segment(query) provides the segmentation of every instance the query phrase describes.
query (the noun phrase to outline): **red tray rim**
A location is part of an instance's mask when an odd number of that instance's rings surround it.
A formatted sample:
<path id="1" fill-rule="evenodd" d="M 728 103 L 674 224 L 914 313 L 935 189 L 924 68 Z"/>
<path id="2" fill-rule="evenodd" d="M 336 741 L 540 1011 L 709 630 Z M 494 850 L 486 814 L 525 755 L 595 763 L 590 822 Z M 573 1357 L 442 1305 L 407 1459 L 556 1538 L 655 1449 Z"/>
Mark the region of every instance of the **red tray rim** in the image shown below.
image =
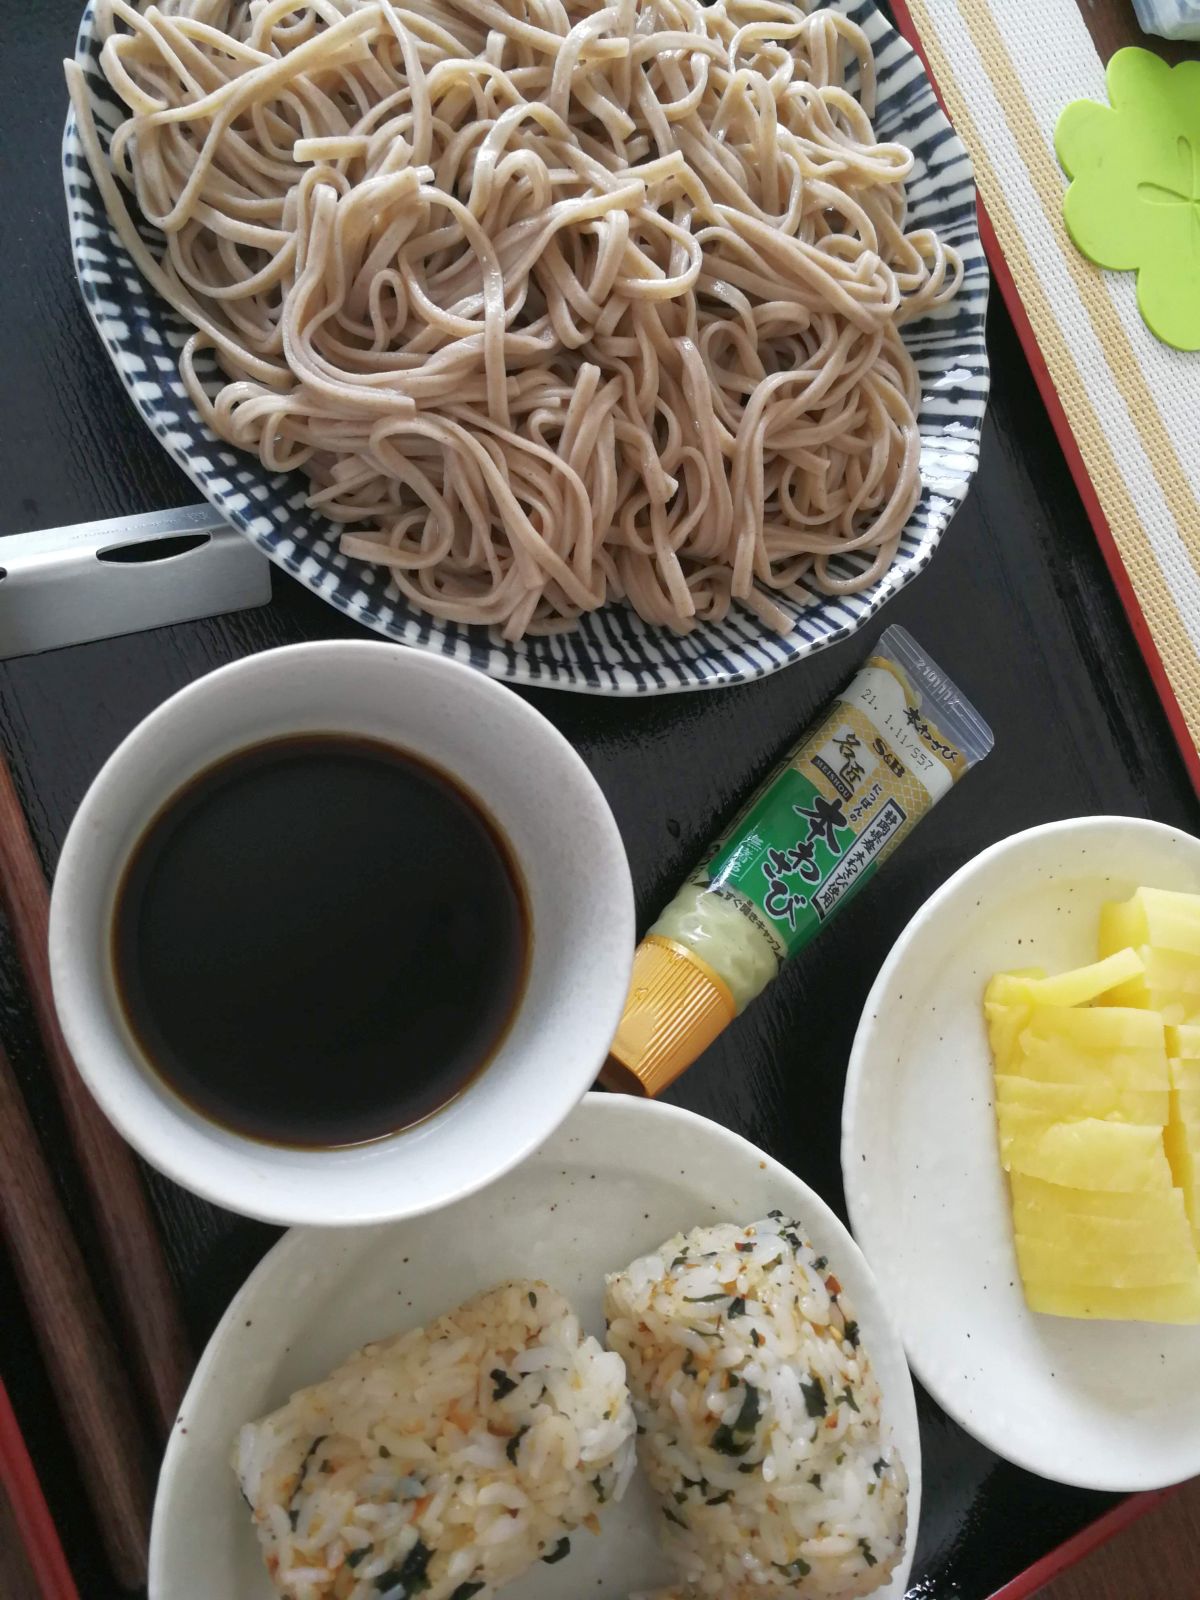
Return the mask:
<path id="1" fill-rule="evenodd" d="M 1075 1565 L 1138 1520 L 1157 1504 L 1176 1492 L 1176 1487 L 1130 1495 L 1034 1563 L 992 1595 L 989 1600 L 1028 1600 L 1054 1578 Z"/>
<path id="2" fill-rule="evenodd" d="M 1193 743 L 1082 458 L 984 205 L 978 200 L 980 232 L 989 263 L 1099 543 L 1112 578 L 1194 784 L 1200 791 L 1200 755 Z M 47 1600 L 79 1600 L 57 1532 L 5 1388 L 0 1379 L 0 1477 L 12 1503 L 15 1518 L 35 1576 Z M 1087 1556 L 1175 1491 L 1168 1489 L 1129 1496 L 993 1593 L 989 1600 L 1027 1600 L 1049 1581 Z M 905 0 L 890 0 L 899 30 L 921 59 L 940 102 L 941 95 Z"/>
<path id="3" fill-rule="evenodd" d="M 80 1600 L 53 1521 L 4 1384 L 0 1378 L 0 1482 L 8 1496 L 16 1525 L 34 1577 L 45 1600 Z"/>

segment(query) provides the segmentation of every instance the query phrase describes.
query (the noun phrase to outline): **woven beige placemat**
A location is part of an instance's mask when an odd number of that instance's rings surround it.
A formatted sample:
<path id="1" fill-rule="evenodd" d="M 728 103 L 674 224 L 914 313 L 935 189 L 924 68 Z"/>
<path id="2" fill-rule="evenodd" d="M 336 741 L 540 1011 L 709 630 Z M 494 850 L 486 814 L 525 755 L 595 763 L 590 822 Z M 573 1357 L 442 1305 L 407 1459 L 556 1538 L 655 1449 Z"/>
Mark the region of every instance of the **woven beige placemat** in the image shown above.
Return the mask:
<path id="1" fill-rule="evenodd" d="M 910 21 L 953 122 L 973 158 L 981 198 L 1037 345 L 1029 355 L 1044 365 L 1071 436 L 1062 440 L 1087 473 L 1075 472 L 1102 541 L 1111 541 L 1127 579 L 1126 599 L 1136 623 L 1144 618 L 1143 645 L 1194 776 L 1200 777 L 1200 366 L 1200 354 L 1170 350 L 1149 332 L 1138 313 L 1134 274 L 1103 272 L 1076 251 L 1065 231 L 1061 210 L 1066 181 L 1053 152 L 1053 130 L 1062 106 L 1079 97 L 1106 102 L 1104 67 L 1074 0 L 901 0 L 895 8 Z"/>

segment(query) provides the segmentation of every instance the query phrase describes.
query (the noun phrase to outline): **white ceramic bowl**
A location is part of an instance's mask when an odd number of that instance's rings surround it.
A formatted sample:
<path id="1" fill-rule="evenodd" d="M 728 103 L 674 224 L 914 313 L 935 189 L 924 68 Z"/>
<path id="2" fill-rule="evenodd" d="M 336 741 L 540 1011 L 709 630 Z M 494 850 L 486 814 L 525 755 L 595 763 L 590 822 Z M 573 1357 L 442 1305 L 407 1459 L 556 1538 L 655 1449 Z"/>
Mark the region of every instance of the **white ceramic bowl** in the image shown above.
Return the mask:
<path id="1" fill-rule="evenodd" d="M 251 656 L 202 678 L 163 704 L 129 735 L 94 780 L 72 824 L 59 863 L 51 905 L 50 956 L 55 997 L 66 1039 L 86 1083 L 116 1127 L 147 1160 L 185 1187 L 224 1207 L 271 1221 L 345 1225 L 388 1220 L 432 1210 L 490 1183 L 544 1142 L 589 1087 L 605 1056 L 626 996 L 634 942 L 633 896 L 625 853 L 610 808 L 584 763 L 552 725 L 511 691 L 452 661 L 381 642 L 308 643 Z M 113 983 L 109 937 L 115 892 L 129 852 L 154 814 L 194 773 L 235 750 L 274 736 L 306 731 L 360 734 L 391 741 L 448 771 L 481 800 L 509 841 L 525 881 L 532 921 L 532 955 L 524 998 L 498 1054 L 466 1091 L 425 1122 L 380 1142 L 336 1150 L 289 1149 L 250 1140 L 204 1119 L 171 1092 L 144 1062 L 122 1018 Z"/>
<path id="2" fill-rule="evenodd" d="M 1096 960 L 1097 914 L 1104 900 L 1127 897 L 1140 884 L 1200 893 L 1200 841 L 1171 827 L 1128 817 L 1092 817 L 1049 823 L 998 842 L 962 868 L 925 903 L 895 943 L 868 998 L 852 1051 L 844 1102 L 842 1158 L 846 1197 L 854 1234 L 875 1272 L 915 1373 L 949 1414 L 995 1452 L 1044 1477 L 1093 1489 L 1131 1491 L 1159 1487 L 1200 1473 L 1200 1328 L 1055 1318 L 1028 1311 L 1018 1278 L 1007 1187 L 998 1159 L 989 1051 L 982 1015 L 982 988 L 994 971 L 1037 964 L 1054 971 Z"/>
<path id="3" fill-rule="evenodd" d="M 543 1278 L 565 1294 L 589 1332 L 604 1339 L 603 1279 L 679 1231 L 726 1221 L 749 1222 L 777 1207 L 795 1218 L 833 1267 L 848 1294 L 881 1390 L 884 1425 L 900 1449 L 910 1480 L 906 1548 L 898 1570 L 871 1600 L 904 1600 L 920 1522 L 921 1450 L 913 1388 L 899 1340 L 870 1270 L 839 1219 L 800 1179 L 740 1136 L 696 1114 L 657 1101 L 589 1094 L 545 1145 L 493 1188 L 434 1215 L 371 1230 L 293 1230 L 270 1251 L 231 1303 L 198 1365 L 166 1450 L 155 1504 L 149 1563 L 149 1600 L 271 1600 L 273 1590 L 228 1461 L 240 1425 L 283 1403 L 294 1390 L 320 1379 L 361 1344 L 421 1325 L 497 1282 L 513 1277 Z M 603 1509 L 599 1537 L 573 1537 L 567 1560 L 536 1566 L 503 1590 L 504 1600 L 623 1600 L 671 1581 L 657 1538 L 663 1515 L 640 1472 L 621 1502 Z"/>

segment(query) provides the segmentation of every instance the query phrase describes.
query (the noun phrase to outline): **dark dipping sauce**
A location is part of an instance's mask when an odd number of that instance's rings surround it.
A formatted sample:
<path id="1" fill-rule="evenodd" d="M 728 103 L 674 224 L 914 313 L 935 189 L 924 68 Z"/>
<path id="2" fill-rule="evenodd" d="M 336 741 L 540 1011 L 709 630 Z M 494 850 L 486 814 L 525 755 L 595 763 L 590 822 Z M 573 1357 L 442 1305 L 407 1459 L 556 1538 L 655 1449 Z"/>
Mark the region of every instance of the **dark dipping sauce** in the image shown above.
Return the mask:
<path id="1" fill-rule="evenodd" d="M 520 877 L 505 840 L 474 799 L 440 771 L 384 742 L 337 735 L 307 735 L 264 742 L 204 770 L 169 801 L 137 844 L 117 891 L 112 957 L 124 1017 L 147 1060 L 166 1083 L 203 1116 L 254 1139 L 293 1146 L 334 1147 L 374 1140 L 411 1126 L 448 1103 L 488 1064 L 504 1038 L 524 990 L 530 944 L 529 918 Z"/>

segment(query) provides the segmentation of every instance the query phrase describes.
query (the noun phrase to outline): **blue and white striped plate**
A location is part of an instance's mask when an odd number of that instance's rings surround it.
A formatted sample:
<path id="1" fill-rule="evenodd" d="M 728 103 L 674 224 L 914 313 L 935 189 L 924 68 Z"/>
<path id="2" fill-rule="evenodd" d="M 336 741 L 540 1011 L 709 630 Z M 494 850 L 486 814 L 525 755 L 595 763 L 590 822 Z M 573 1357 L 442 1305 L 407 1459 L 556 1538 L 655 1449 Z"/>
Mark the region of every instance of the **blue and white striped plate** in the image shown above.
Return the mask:
<path id="1" fill-rule="evenodd" d="M 843 597 L 816 597 L 808 607 L 780 602 L 795 612 L 795 629 L 783 639 L 745 611 L 682 636 L 645 624 L 625 605 L 611 604 L 562 635 L 507 644 L 493 629 L 442 622 L 417 611 L 389 582 L 385 570 L 349 560 L 337 551 L 338 529 L 305 507 L 306 482 L 300 474 L 272 474 L 255 459 L 225 445 L 200 422 L 177 375 L 177 355 L 190 329 L 146 286 L 108 224 L 71 115 L 64 133 L 63 163 L 74 260 L 89 311 L 141 415 L 207 499 L 275 562 L 342 611 L 390 639 L 450 655 L 508 681 L 595 693 L 639 695 L 731 685 L 763 676 L 851 634 L 929 562 L 976 469 L 989 377 L 983 331 L 989 278 L 978 234 L 972 169 L 967 155 L 939 108 L 920 61 L 868 0 L 835 0 L 865 30 L 876 52 L 879 91 L 875 126 L 880 138 L 912 148 L 917 164 L 909 185 L 910 226 L 932 228 L 961 251 L 966 271 L 963 289 L 952 305 L 902 330 L 921 374 L 922 492 L 890 569 L 869 590 Z M 81 24 L 75 57 L 85 69 L 102 138 L 121 115 L 97 64 L 98 49 L 90 6 Z"/>

